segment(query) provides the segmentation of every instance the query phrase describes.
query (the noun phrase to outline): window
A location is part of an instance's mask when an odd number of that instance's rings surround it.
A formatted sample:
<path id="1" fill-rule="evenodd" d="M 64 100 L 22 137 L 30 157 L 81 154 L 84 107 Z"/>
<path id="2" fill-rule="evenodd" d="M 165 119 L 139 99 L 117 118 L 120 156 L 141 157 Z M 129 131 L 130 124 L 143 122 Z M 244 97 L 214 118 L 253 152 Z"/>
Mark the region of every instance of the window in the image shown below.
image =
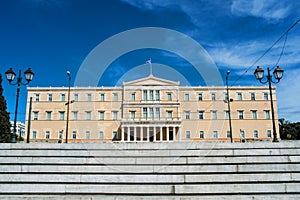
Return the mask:
<path id="1" fill-rule="evenodd" d="M 72 139 L 76 139 L 77 135 L 77 133 L 78 132 L 74 131 L 72 133 Z"/>
<path id="2" fill-rule="evenodd" d="M 244 111 L 238 111 L 238 118 L 240 119 L 244 119 Z"/>
<path id="3" fill-rule="evenodd" d="M 46 111 L 46 120 L 51 120 L 51 111 Z"/>
<path id="4" fill-rule="evenodd" d="M 224 93 L 224 100 L 226 101 L 230 100 L 229 99 L 228 93 Z"/>
<path id="5" fill-rule="evenodd" d="M 101 102 L 105 101 L 105 95 L 106 94 L 102 93 L 100 95 L 100 100 Z"/>
<path id="6" fill-rule="evenodd" d="M 61 94 L 61 101 L 65 101 L 65 94 Z"/>
<path id="7" fill-rule="evenodd" d="M 199 113 L 199 119 L 204 119 L 204 111 L 199 111 L 198 115 Z"/>
<path id="8" fill-rule="evenodd" d="M 38 102 L 39 102 L 40 98 L 40 94 L 35 94 L 35 101 Z"/>
<path id="9" fill-rule="evenodd" d="M 146 119 L 148 117 L 147 108 L 143 108 L 143 118 Z"/>
<path id="10" fill-rule="evenodd" d="M 92 101 L 92 95 L 93 94 L 89 93 L 87 95 L 87 101 Z"/>
<path id="11" fill-rule="evenodd" d="M 218 138 L 218 131 L 213 131 L 213 138 Z"/>
<path id="12" fill-rule="evenodd" d="M 74 101 L 78 101 L 78 94 L 76 94 L 78 93 L 74 94 Z"/>
<path id="13" fill-rule="evenodd" d="M 245 131 L 241 129 L 240 130 L 240 138 L 245 138 Z"/>
<path id="14" fill-rule="evenodd" d="M 184 96 L 184 101 L 189 101 L 189 94 L 187 92 Z"/>
<path id="15" fill-rule="evenodd" d="M 240 93 L 237 93 L 237 100 L 241 101 L 242 99 L 242 93 L 238 92 Z"/>
<path id="16" fill-rule="evenodd" d="M 152 119 L 153 119 L 154 115 L 154 111 L 153 108 L 149 108 L 149 118 Z"/>
<path id="17" fill-rule="evenodd" d="M 74 111 L 72 112 L 73 114 L 73 120 L 78 120 L 78 111 Z"/>
<path id="18" fill-rule="evenodd" d="M 58 137 L 59 139 L 63 139 L 63 130 L 60 130 L 58 133 Z"/>
<path id="19" fill-rule="evenodd" d="M 99 139 L 104 139 L 104 133 L 105 132 L 101 131 L 99 133 Z"/>
<path id="20" fill-rule="evenodd" d="M 191 138 L 191 132 L 190 131 L 186 131 L 186 138 L 189 139 Z"/>
<path id="21" fill-rule="evenodd" d="M 33 114 L 33 120 L 38 120 L 38 111 L 34 111 Z"/>
<path id="22" fill-rule="evenodd" d="M 255 93 L 253 91 L 251 94 L 250 92 L 251 98 L 251 100 L 255 100 L 256 98 L 255 97 Z"/>
<path id="23" fill-rule="evenodd" d="M 257 111 L 255 110 L 253 110 L 251 111 L 252 115 L 252 119 L 257 119 Z"/>
<path id="24" fill-rule="evenodd" d="M 113 111 L 112 114 L 112 118 L 113 120 L 117 120 L 118 118 L 118 111 Z"/>
<path id="25" fill-rule="evenodd" d="M 172 100 L 172 93 L 167 93 L 167 100 L 170 101 Z"/>
<path id="26" fill-rule="evenodd" d="M 190 111 L 185 111 L 185 119 L 190 119 Z"/>
<path id="27" fill-rule="evenodd" d="M 161 91 L 157 90 L 156 91 L 155 97 L 156 101 L 159 101 L 160 99 L 160 92 Z"/>
<path id="28" fill-rule="evenodd" d="M 117 131 L 113 131 L 112 134 L 112 139 L 115 140 L 117 139 Z"/>
<path id="29" fill-rule="evenodd" d="M 227 109 L 225 112 L 225 119 L 229 119 L 229 111 Z"/>
<path id="30" fill-rule="evenodd" d="M 256 130 L 254 130 L 253 135 L 254 138 L 258 138 L 258 131 Z"/>
<path id="31" fill-rule="evenodd" d="M 204 131 L 200 131 L 199 134 L 200 138 L 204 138 Z"/>
<path id="32" fill-rule="evenodd" d="M 118 101 L 118 93 L 113 93 L 113 101 Z"/>
<path id="33" fill-rule="evenodd" d="M 90 139 L 90 131 L 86 131 L 85 134 L 85 139 Z"/>
<path id="34" fill-rule="evenodd" d="M 203 94 L 202 93 L 198 93 L 198 101 L 202 101 L 203 99 Z"/>
<path id="35" fill-rule="evenodd" d="M 226 137 L 229 138 L 231 138 L 231 134 L 230 131 L 227 131 L 226 133 Z"/>
<path id="36" fill-rule="evenodd" d="M 52 102 L 52 94 L 48 94 L 48 101 L 51 102 Z"/>
<path id="37" fill-rule="evenodd" d="M 154 91 L 152 90 L 150 90 L 150 95 L 149 96 L 150 100 L 152 100 L 153 102 L 154 98 Z"/>
<path id="38" fill-rule="evenodd" d="M 263 111 L 265 112 L 265 119 L 270 119 L 270 111 L 268 110 Z"/>
<path id="39" fill-rule="evenodd" d="M 131 119 L 135 119 L 135 115 L 136 111 L 130 111 L 130 117 Z"/>
<path id="40" fill-rule="evenodd" d="M 267 130 L 267 137 L 269 138 L 273 137 L 271 135 L 271 130 Z"/>
<path id="41" fill-rule="evenodd" d="M 32 134 L 32 138 L 35 139 L 37 138 L 37 131 L 33 131 Z"/>
<path id="42" fill-rule="evenodd" d="M 146 101 L 147 99 L 147 90 L 143 90 L 143 100 Z"/>
<path id="43" fill-rule="evenodd" d="M 215 93 L 211 93 L 211 100 L 214 101 L 216 100 L 216 94 Z"/>
<path id="44" fill-rule="evenodd" d="M 104 120 L 105 111 L 104 113 L 104 111 L 100 111 L 99 114 L 99 120 Z"/>
<path id="45" fill-rule="evenodd" d="M 135 101 L 136 97 L 136 93 L 131 93 L 131 101 Z"/>
<path id="46" fill-rule="evenodd" d="M 91 120 L 91 111 L 86 111 L 86 120 Z"/>
<path id="47" fill-rule="evenodd" d="M 155 118 L 159 119 L 160 117 L 160 108 L 155 108 Z"/>
<path id="48" fill-rule="evenodd" d="M 171 111 L 167 111 L 167 118 L 172 118 L 173 116 L 173 112 Z"/>
<path id="49" fill-rule="evenodd" d="M 268 93 L 266 91 L 264 94 L 264 100 L 268 101 Z"/>
<path id="50" fill-rule="evenodd" d="M 217 111 L 212 111 L 212 119 L 215 120 L 217 119 Z"/>
<path id="51" fill-rule="evenodd" d="M 50 139 L 50 131 L 46 131 L 45 133 L 45 137 L 46 139 Z"/>
<path id="52" fill-rule="evenodd" d="M 64 120 L 64 113 L 65 115 L 64 111 L 59 111 L 59 120 Z"/>

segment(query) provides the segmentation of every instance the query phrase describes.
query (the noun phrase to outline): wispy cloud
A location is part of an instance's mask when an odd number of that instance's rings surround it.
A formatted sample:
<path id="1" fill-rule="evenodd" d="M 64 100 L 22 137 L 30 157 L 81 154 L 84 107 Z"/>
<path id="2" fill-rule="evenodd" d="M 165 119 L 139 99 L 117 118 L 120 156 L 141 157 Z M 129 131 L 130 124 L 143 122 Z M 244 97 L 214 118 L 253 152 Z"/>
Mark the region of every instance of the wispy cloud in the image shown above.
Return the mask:
<path id="1" fill-rule="evenodd" d="M 266 41 L 261 41 L 242 42 L 237 44 L 227 43 L 223 43 L 213 44 L 207 49 L 210 54 L 216 63 L 220 64 L 219 65 L 236 67 L 245 66 L 250 66 L 273 44 Z M 278 64 L 288 65 L 292 65 L 296 63 L 300 63 L 300 54 L 299 50 L 300 42 L 300 37 L 298 36 L 288 38 L 284 50 L 283 56 L 282 56 Z M 271 51 L 258 62 L 256 64 L 268 66 L 276 65 L 282 50 L 283 44 L 283 38 Z"/>
<path id="2" fill-rule="evenodd" d="M 233 2 L 231 6 L 231 10 L 232 14 L 240 16 L 251 16 L 265 19 L 266 20 L 271 23 L 275 23 L 273 22 L 279 20 L 286 18 L 289 14 L 290 6 L 285 2 L 287 1 L 269 0 L 264 0 L 266 1 L 259 0 L 255 0 L 251 1 L 247 0 L 233 0 Z"/>

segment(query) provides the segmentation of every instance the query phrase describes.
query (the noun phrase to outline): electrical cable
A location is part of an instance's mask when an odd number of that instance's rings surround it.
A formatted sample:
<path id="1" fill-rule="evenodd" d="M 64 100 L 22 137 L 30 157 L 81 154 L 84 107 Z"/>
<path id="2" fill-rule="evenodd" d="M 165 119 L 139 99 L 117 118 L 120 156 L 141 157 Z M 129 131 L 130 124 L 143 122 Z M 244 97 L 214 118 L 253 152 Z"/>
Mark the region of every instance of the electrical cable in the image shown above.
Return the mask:
<path id="1" fill-rule="evenodd" d="M 236 84 L 237 80 L 238 81 L 259 61 L 276 45 L 284 36 L 286 36 L 285 39 L 283 47 L 279 58 L 275 66 L 276 67 L 280 60 L 284 51 L 284 49 L 286 42 L 289 31 L 295 27 L 298 23 L 300 21 L 300 17 L 291 27 L 286 30 L 288 31 L 286 31 L 271 45 L 272 46 L 268 48 L 259 58 L 255 60 L 255 62 L 242 73 L 230 86 L 230 87 Z"/>

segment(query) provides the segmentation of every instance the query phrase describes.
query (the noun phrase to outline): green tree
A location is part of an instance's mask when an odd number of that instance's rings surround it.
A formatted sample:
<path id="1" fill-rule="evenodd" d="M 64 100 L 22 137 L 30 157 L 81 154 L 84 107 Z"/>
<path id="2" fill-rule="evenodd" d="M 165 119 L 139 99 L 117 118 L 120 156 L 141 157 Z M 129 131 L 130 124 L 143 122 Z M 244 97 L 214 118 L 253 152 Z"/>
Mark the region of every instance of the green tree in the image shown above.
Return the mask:
<path id="1" fill-rule="evenodd" d="M 279 119 L 279 127 L 280 135 L 281 139 L 298 140 L 300 139 L 300 122 L 292 123 L 284 119 Z"/>
<path id="2" fill-rule="evenodd" d="M 2 80 L 2 76 L 0 73 L 0 142 L 3 143 L 11 142 L 12 135 L 10 127 L 11 127 L 9 113 L 7 112 L 7 108 L 6 101 L 3 95 Z"/>

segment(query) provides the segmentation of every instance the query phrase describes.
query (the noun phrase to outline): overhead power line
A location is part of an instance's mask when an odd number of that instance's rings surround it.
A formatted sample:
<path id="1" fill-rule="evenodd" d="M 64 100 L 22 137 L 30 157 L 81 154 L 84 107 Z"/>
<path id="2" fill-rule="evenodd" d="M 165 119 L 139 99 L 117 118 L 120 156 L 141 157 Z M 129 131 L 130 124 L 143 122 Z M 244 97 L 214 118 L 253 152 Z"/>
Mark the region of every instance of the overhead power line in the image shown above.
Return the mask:
<path id="1" fill-rule="evenodd" d="M 240 80 L 246 73 L 268 53 L 281 39 L 285 36 L 284 44 L 283 45 L 282 50 L 278 59 L 276 63 L 273 67 L 272 69 L 277 66 L 283 54 L 287 39 L 289 31 L 291 30 L 299 23 L 300 19 L 300 18 L 290 27 L 274 42 L 259 58 L 255 60 L 255 62 L 242 73 L 234 82 L 230 87 L 236 84 L 236 82 Z"/>

